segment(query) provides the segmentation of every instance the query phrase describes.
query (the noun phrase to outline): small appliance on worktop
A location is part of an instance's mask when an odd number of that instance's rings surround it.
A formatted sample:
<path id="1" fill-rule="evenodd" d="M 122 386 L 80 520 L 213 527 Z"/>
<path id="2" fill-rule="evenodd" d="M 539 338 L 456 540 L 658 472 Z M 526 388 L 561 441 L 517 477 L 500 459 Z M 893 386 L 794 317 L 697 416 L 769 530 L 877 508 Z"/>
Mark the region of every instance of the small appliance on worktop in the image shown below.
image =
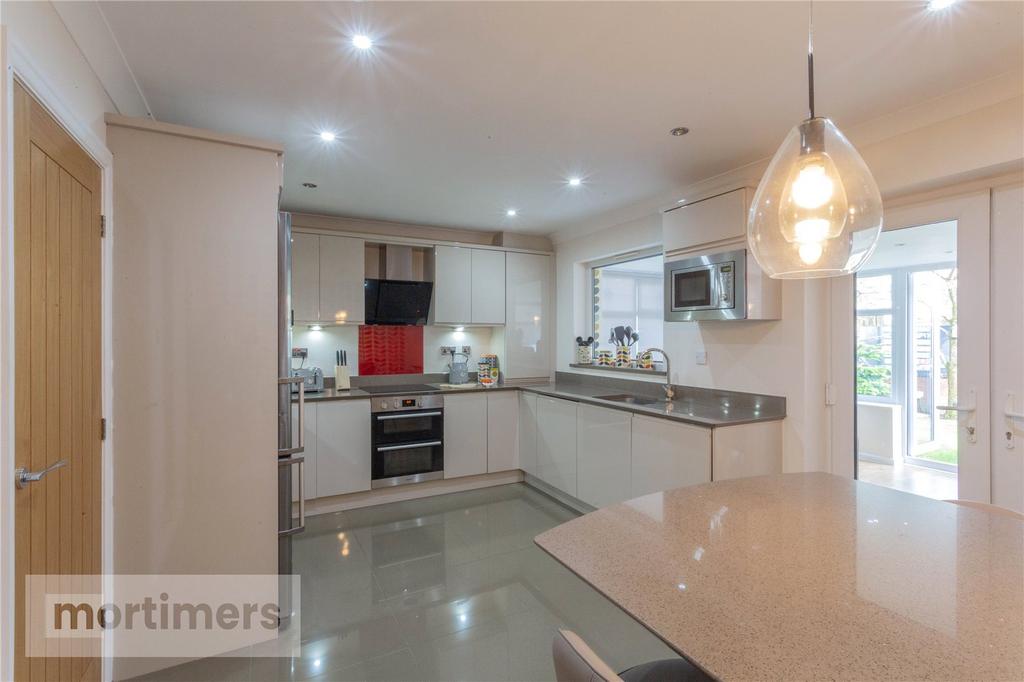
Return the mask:
<path id="1" fill-rule="evenodd" d="M 444 399 L 442 395 L 431 395 L 439 392 L 438 388 L 426 385 L 393 386 L 368 386 L 363 389 L 372 394 L 389 393 L 385 396 L 371 396 L 371 488 L 375 489 L 444 478 Z M 395 391 L 409 389 L 408 394 L 394 395 Z"/>

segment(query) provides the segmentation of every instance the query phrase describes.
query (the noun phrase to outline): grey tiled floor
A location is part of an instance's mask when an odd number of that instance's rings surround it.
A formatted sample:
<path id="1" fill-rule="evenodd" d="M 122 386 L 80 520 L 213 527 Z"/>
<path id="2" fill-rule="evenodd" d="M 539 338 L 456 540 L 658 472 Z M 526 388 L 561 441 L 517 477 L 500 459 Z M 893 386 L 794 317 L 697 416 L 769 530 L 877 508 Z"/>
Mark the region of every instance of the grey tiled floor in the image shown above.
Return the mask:
<path id="1" fill-rule="evenodd" d="M 577 514 L 524 484 L 515 484 L 308 518 L 307 531 L 295 539 L 295 570 L 302 575 L 301 656 L 292 659 L 246 658 L 206 659 L 156 673 L 146 679 L 197 680 L 554 680 L 549 646 L 556 628 L 567 627 L 576 631 L 618 671 L 648 660 L 674 657 L 670 650 L 618 608 L 533 545 L 534 536 L 573 517 Z"/>

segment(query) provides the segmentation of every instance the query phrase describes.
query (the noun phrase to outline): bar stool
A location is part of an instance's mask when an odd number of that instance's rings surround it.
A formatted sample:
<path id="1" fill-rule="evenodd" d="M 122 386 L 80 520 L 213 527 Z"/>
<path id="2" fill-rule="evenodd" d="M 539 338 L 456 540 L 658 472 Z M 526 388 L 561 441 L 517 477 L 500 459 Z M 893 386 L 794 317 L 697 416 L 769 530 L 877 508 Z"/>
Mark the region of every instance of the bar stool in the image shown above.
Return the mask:
<path id="1" fill-rule="evenodd" d="M 552 650 L 557 682 L 708 682 L 714 679 L 684 659 L 669 659 L 654 661 L 638 665 L 620 673 L 614 671 L 574 632 L 560 629 L 553 639 Z"/>

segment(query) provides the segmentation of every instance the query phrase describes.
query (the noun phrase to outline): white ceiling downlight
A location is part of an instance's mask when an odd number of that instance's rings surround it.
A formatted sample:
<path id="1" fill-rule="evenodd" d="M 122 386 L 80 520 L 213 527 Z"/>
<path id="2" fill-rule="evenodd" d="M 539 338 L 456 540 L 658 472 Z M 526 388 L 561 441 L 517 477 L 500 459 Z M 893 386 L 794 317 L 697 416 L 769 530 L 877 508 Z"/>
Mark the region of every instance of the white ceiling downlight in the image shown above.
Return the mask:
<path id="1" fill-rule="evenodd" d="M 577 177 L 572 177 L 568 179 L 568 184 L 573 187 L 579 187 L 582 183 L 581 178 Z"/>
<path id="2" fill-rule="evenodd" d="M 326 142 L 331 142 L 335 141 L 337 136 L 334 132 L 330 131 L 321 131 L 319 134 L 320 139 Z"/>
<path id="3" fill-rule="evenodd" d="M 353 37 L 352 42 L 353 46 L 361 50 L 369 50 L 373 45 L 373 40 L 369 36 L 363 35 L 357 35 Z"/>
<path id="4" fill-rule="evenodd" d="M 927 9 L 930 11 L 940 11 L 948 8 L 955 4 L 958 0 L 929 0 L 927 4 Z"/>
<path id="5" fill-rule="evenodd" d="M 518 213 L 516 209 L 508 209 L 506 212 L 506 216 L 511 217 L 516 217 Z"/>
<path id="6" fill-rule="evenodd" d="M 681 127 L 675 127 L 670 130 L 670 134 L 677 137 L 684 136 L 690 131 L 689 128 L 680 126 Z"/>

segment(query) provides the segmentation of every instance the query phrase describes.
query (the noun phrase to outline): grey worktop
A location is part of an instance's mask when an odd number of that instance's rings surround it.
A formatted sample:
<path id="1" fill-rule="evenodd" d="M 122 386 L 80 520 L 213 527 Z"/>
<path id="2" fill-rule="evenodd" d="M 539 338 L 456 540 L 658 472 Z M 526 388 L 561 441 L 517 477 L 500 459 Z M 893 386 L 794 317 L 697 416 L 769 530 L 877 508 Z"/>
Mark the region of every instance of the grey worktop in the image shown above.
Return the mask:
<path id="1" fill-rule="evenodd" d="M 516 390 L 603 407 L 627 411 L 636 414 L 667 419 L 711 428 L 781 420 L 786 417 L 786 398 L 780 397 L 675 385 L 676 395 L 673 401 L 647 405 L 634 405 L 601 399 L 597 396 L 626 393 L 663 398 L 662 385 L 657 383 L 594 377 L 558 372 L 555 382 L 526 385 L 502 385 L 491 388 L 478 387 L 440 390 L 441 395 Z M 347 390 L 337 391 L 331 387 L 317 394 L 307 394 L 306 399 L 311 402 L 380 398 L 402 393 L 372 395 L 357 387 Z M 419 382 L 437 387 L 439 383 L 428 380 Z"/>

